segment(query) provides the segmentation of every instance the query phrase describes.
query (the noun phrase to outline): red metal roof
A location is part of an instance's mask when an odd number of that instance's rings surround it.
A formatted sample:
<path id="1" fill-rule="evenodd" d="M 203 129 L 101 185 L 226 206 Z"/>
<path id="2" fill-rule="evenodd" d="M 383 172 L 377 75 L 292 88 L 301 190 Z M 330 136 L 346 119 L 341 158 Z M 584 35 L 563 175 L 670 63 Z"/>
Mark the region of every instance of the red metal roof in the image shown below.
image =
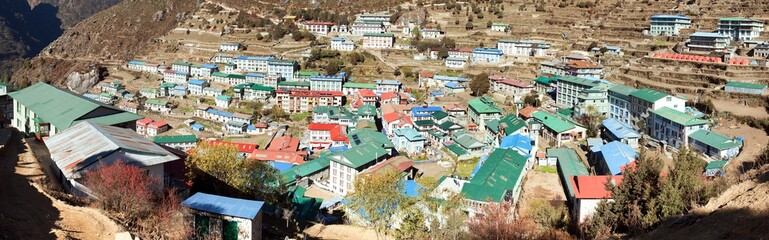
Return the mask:
<path id="1" fill-rule="evenodd" d="M 146 126 L 154 121 L 150 118 L 143 118 L 145 119 L 140 119 L 136 121 L 137 126 Z"/>
<path id="2" fill-rule="evenodd" d="M 288 93 L 290 96 L 295 97 L 334 97 L 338 96 L 340 97 L 345 95 L 340 91 L 326 91 L 304 90 L 276 90 L 276 93 Z"/>
<path id="3" fill-rule="evenodd" d="M 251 154 L 250 159 L 265 161 L 272 161 L 288 163 L 295 164 L 301 164 L 305 162 L 306 152 L 302 151 L 279 151 L 269 150 L 255 149 Z"/>
<path id="4" fill-rule="evenodd" d="M 334 25 L 334 23 L 328 22 L 312 21 L 308 22 L 304 22 L 305 25 Z"/>
<path id="5" fill-rule="evenodd" d="M 425 77 L 430 78 L 434 77 L 435 73 L 429 72 L 421 72 L 419 73 L 420 77 Z"/>
<path id="6" fill-rule="evenodd" d="M 259 122 L 252 125 L 256 128 L 267 128 L 270 126 L 266 123 L 262 122 Z"/>
<path id="7" fill-rule="evenodd" d="M 520 115 L 527 118 L 532 118 L 532 115 L 534 111 L 535 113 L 538 109 L 532 106 L 526 106 L 526 107 L 520 110 L 519 111 L 519 115 Z"/>
<path id="8" fill-rule="evenodd" d="M 241 143 L 230 142 L 226 142 L 221 140 L 211 140 L 210 139 L 209 144 L 214 145 L 235 146 L 239 151 L 239 152 L 248 153 L 252 153 L 256 148 L 257 150 L 257 145 L 255 144 Z"/>
<path id="9" fill-rule="evenodd" d="M 383 100 L 388 100 L 396 97 L 397 95 L 398 97 L 397 93 L 393 92 L 384 92 L 386 93 L 382 93 L 380 97 L 382 101 Z"/>
<path id="10" fill-rule="evenodd" d="M 572 176 L 571 183 L 575 192 L 575 198 L 580 199 L 610 199 L 612 196 L 611 191 L 607 190 L 606 187 L 607 182 L 609 179 L 613 179 L 615 185 L 620 185 L 623 178 L 622 176 Z"/>
<path id="11" fill-rule="evenodd" d="M 149 127 L 156 128 L 156 129 L 168 125 L 166 122 L 161 120 L 162 121 L 157 121 L 150 123 Z"/>
<path id="12" fill-rule="evenodd" d="M 342 141 L 349 142 L 349 141 L 346 135 L 346 127 L 342 125 L 335 125 L 330 131 L 330 137 L 332 141 Z"/>
<path id="13" fill-rule="evenodd" d="M 287 136 L 283 136 L 275 138 L 274 138 L 266 150 L 283 151 L 294 151 L 298 150 L 299 144 L 299 140 L 300 139 Z"/>
<path id="14" fill-rule="evenodd" d="M 338 126 L 338 124 L 326 123 L 310 123 L 308 127 L 309 130 L 322 131 L 332 131 L 330 130 L 337 126 Z"/>
<path id="15" fill-rule="evenodd" d="M 372 90 L 368 89 L 362 89 L 358 91 L 360 96 L 363 97 L 376 97 L 376 95 Z"/>

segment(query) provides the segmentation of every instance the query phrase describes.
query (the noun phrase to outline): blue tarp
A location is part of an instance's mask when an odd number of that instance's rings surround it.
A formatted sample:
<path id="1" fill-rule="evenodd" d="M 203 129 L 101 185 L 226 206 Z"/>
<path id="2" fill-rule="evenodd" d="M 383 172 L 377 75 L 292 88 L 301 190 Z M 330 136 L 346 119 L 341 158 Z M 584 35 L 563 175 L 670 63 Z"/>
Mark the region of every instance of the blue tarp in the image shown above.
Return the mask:
<path id="1" fill-rule="evenodd" d="M 404 184 L 404 193 L 409 197 L 416 197 L 418 196 L 420 191 L 423 187 L 421 186 L 413 180 L 406 180 Z"/>
<path id="2" fill-rule="evenodd" d="M 197 124 L 192 124 L 191 127 L 193 130 L 198 131 L 202 131 L 204 130 L 204 126 L 200 124 L 199 124 L 195 123 Z"/>
<path id="3" fill-rule="evenodd" d="M 530 157 L 531 150 L 533 149 L 532 143 L 532 139 L 524 135 L 520 134 L 515 134 L 508 136 L 504 137 L 500 143 L 499 147 L 504 149 L 508 148 L 512 148 L 519 152 L 522 155 L 526 157 Z"/>
<path id="4" fill-rule="evenodd" d="M 183 205 L 189 208 L 197 210 L 216 214 L 236 217 L 248 219 L 254 219 L 264 206 L 264 202 L 251 200 L 233 198 L 203 193 L 199 192 L 182 202 Z"/>
<path id="5" fill-rule="evenodd" d="M 329 147 L 328 150 L 332 152 L 340 152 L 345 151 L 349 148 L 348 147 L 347 145 L 341 145 L 343 146 L 339 146 Z"/>
<path id="6" fill-rule="evenodd" d="M 481 160 L 477 163 L 470 176 L 472 178 L 479 170 L 482 166 L 488 156 L 488 153 L 487 155 L 483 155 L 480 159 Z"/>
<path id="7" fill-rule="evenodd" d="M 280 162 L 270 161 L 270 165 L 275 168 L 282 172 L 283 171 L 287 170 L 294 166 L 293 164 Z"/>

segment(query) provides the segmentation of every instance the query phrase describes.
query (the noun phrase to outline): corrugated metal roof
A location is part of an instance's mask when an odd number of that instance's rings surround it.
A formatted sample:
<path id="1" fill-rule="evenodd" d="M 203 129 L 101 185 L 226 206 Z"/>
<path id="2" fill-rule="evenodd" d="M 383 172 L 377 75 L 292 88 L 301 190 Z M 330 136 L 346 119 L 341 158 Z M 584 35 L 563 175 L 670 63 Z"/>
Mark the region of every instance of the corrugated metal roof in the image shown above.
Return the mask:
<path id="1" fill-rule="evenodd" d="M 197 210 L 216 214 L 236 217 L 248 219 L 254 219 L 261 211 L 265 202 L 227 197 L 198 192 L 194 195 L 182 202 L 183 205 L 189 208 Z"/>
<path id="2" fill-rule="evenodd" d="M 87 122 L 83 122 L 47 139 L 45 143 L 49 149 L 53 161 L 68 179 L 75 179 L 83 177 L 85 170 L 93 168 L 100 164 L 110 164 L 116 160 L 120 160 L 127 164 L 137 165 L 141 167 L 151 166 L 180 159 L 179 158 L 130 129 L 108 126 Z"/>

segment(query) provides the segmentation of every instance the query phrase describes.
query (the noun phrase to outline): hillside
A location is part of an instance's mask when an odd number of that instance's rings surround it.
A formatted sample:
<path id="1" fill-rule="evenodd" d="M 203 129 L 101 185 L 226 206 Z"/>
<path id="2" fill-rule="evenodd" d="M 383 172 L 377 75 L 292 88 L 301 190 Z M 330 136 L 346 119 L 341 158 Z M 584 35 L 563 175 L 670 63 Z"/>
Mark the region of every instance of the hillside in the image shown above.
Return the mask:
<path id="1" fill-rule="evenodd" d="M 47 47 L 26 66 L 14 73 L 12 82 L 17 85 L 27 85 L 33 82 L 41 81 L 61 84 L 66 76 L 73 71 L 80 71 L 89 69 L 97 64 L 112 63 L 119 63 L 131 58 L 143 49 L 156 38 L 168 32 L 196 8 L 194 1 L 177 0 L 153 1 L 149 0 L 135 0 L 122 2 L 91 17 L 75 25 Z"/>

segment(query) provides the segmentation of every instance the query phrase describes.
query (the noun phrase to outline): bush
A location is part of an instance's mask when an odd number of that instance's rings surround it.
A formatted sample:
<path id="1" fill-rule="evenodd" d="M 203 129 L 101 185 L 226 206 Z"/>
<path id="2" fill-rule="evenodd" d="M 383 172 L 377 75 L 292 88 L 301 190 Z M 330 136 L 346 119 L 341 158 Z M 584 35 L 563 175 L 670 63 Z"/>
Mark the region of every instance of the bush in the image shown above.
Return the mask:
<path id="1" fill-rule="evenodd" d="M 594 4 L 593 2 L 586 1 L 582 1 L 584 2 L 578 2 L 576 6 L 580 8 L 591 8 L 595 5 Z"/>

